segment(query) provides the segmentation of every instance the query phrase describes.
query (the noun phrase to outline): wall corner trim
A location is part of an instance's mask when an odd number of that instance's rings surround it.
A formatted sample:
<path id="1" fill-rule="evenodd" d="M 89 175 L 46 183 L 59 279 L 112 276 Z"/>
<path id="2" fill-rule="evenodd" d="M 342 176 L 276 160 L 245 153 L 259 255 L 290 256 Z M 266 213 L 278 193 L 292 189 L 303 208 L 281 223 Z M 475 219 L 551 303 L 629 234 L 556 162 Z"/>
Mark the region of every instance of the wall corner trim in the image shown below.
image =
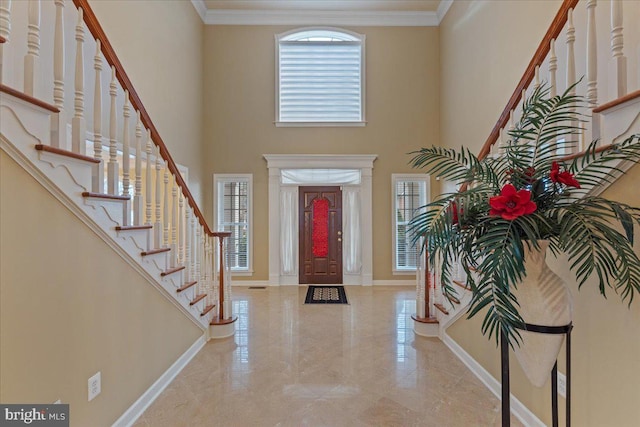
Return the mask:
<path id="1" fill-rule="evenodd" d="M 440 25 L 440 24 L 446 15 L 453 3 L 453 0 L 441 0 L 437 9 L 436 13 L 438 25 Z"/>

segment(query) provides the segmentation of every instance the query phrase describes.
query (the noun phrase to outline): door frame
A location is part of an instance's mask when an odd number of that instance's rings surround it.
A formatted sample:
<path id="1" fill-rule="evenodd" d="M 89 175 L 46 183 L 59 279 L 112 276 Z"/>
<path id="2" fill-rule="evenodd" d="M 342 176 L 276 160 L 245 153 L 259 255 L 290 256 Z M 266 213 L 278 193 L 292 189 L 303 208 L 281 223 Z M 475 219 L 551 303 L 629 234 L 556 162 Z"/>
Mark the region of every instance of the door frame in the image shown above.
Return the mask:
<path id="1" fill-rule="evenodd" d="M 281 174 L 282 169 L 355 169 L 360 171 L 361 179 L 360 184 L 356 185 L 333 182 L 318 182 L 313 185 L 343 185 L 343 226 L 346 225 L 345 218 L 348 208 L 344 202 L 344 185 L 358 188 L 360 207 L 359 217 L 360 221 L 361 267 L 359 273 L 345 273 L 344 268 L 344 250 L 343 254 L 343 283 L 349 285 L 362 285 L 369 286 L 373 284 L 373 252 L 372 235 L 373 231 L 372 200 L 372 175 L 373 163 L 378 155 L 327 155 L 265 154 L 263 156 L 267 162 L 269 177 L 269 188 L 268 192 L 269 206 L 269 252 L 269 285 L 273 286 L 288 285 L 299 285 L 298 264 L 297 256 L 298 240 L 297 202 L 294 215 L 295 223 L 292 227 L 293 231 L 295 268 L 285 273 L 282 266 L 281 242 L 283 231 L 291 232 L 291 230 L 283 230 L 281 226 L 281 194 L 294 192 L 296 201 L 298 185 L 312 185 L 308 183 L 301 183 L 283 184 Z"/>

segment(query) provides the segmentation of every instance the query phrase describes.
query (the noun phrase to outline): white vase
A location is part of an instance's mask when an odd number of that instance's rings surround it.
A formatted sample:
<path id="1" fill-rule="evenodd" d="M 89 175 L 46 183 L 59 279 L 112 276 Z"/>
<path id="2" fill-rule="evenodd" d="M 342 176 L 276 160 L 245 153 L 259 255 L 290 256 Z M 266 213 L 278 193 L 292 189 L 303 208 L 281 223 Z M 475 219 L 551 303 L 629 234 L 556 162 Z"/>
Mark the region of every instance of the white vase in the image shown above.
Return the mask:
<path id="1" fill-rule="evenodd" d="M 525 266 L 526 276 L 513 292 L 520 304 L 519 312 L 525 323 L 543 326 L 563 326 L 569 324 L 572 318 L 572 302 L 570 293 L 562 279 L 553 272 L 546 264 L 546 255 L 549 241 L 544 240 L 538 242 L 540 246 L 540 251 L 532 250 L 525 244 Z M 535 387 L 542 387 L 549 377 L 565 338 L 565 334 L 549 334 L 530 332 L 521 330 L 522 343 L 513 347 L 516 356 L 527 377 Z"/>

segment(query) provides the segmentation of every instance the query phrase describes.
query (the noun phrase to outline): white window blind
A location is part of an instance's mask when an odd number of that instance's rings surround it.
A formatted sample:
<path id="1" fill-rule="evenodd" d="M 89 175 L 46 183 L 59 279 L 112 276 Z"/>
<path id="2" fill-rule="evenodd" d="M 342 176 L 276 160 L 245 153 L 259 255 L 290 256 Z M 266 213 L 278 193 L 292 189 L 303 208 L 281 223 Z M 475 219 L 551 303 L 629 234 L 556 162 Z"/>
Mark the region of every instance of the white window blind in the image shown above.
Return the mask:
<path id="1" fill-rule="evenodd" d="M 278 36 L 278 122 L 337 123 L 364 122 L 363 100 L 364 96 L 363 80 L 363 59 L 364 37 L 344 32 L 324 30 L 305 30 Z"/>
<path id="2" fill-rule="evenodd" d="M 235 176 L 215 175 L 216 186 L 217 220 L 218 230 L 232 232 L 228 242 L 227 263 L 233 271 L 251 271 L 251 205 L 252 191 L 251 186 L 252 180 L 250 176 Z"/>
<path id="3" fill-rule="evenodd" d="M 392 178 L 393 182 L 394 200 L 393 211 L 394 219 L 394 272 L 412 272 L 416 270 L 419 250 L 412 242 L 412 236 L 409 232 L 408 227 L 410 221 L 420 210 L 427 202 L 428 192 L 428 179 L 427 175 L 412 175 L 394 174 Z"/>

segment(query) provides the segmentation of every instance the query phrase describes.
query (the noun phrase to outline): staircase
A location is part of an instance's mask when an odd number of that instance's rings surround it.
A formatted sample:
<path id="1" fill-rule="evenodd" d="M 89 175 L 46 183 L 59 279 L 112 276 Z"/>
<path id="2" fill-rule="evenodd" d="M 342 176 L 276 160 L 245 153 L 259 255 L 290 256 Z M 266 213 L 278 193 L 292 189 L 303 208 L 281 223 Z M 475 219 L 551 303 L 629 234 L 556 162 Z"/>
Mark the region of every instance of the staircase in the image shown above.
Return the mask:
<path id="1" fill-rule="evenodd" d="M 521 104 L 528 94 L 543 83 L 549 85 L 552 97 L 579 81 L 574 90 L 588 101 L 588 107 L 577 109 L 589 119 L 574 149 L 567 146 L 564 153 L 566 161 L 580 154 L 592 140 L 599 140 L 598 151 L 615 149 L 614 145 L 640 132 L 640 61 L 629 61 L 624 51 L 640 52 L 640 26 L 623 28 L 624 13 L 640 17 L 640 5 L 624 1 L 565 0 L 560 8 L 503 111 L 478 155 L 480 159 L 489 156 L 500 157 L 508 138 L 508 131 L 513 128 L 521 113 Z M 429 266 L 424 255 L 417 272 L 417 312 L 414 316 L 414 331 L 419 335 L 446 338 L 446 328 L 466 313 L 472 294 L 460 267 L 454 273 L 451 283 L 442 284 L 438 275 L 440 265 Z M 612 183 L 604 182 L 599 186 L 591 188 L 588 195 L 598 195 Z M 615 165 L 621 175 L 632 166 L 632 162 L 622 161 Z M 456 183 L 443 183 L 442 193 L 457 191 Z M 453 298 L 447 298 L 442 290 L 443 286 L 457 290 Z M 630 48 L 625 48 L 625 39 L 629 41 Z M 623 4 L 631 10 L 623 12 Z"/>
<path id="2" fill-rule="evenodd" d="M 229 265 L 225 264 L 229 233 L 211 231 L 186 184 L 183 171 L 173 160 L 86 0 L 37 0 L 21 1 L 1 0 L 0 8 L 0 147 L 143 276 L 212 339 L 233 335 L 235 317 L 231 310 L 231 277 Z M 72 73 L 65 73 L 65 64 L 74 64 Z M 94 84 L 90 89 L 85 84 L 85 76 Z M 13 20 L 12 16 L 26 17 L 27 21 Z M 85 51 L 93 54 L 85 59 Z"/>

